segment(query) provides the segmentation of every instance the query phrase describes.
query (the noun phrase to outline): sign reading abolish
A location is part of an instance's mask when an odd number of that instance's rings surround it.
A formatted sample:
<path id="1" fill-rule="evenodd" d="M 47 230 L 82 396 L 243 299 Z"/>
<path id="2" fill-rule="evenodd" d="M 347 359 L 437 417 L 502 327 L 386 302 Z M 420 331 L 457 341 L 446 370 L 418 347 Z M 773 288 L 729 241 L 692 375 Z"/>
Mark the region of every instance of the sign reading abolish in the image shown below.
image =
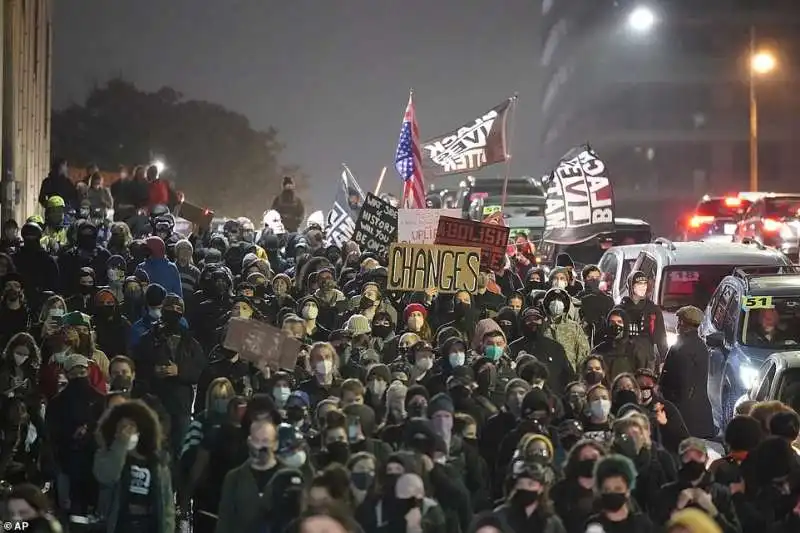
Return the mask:
<path id="1" fill-rule="evenodd" d="M 374 252 L 381 256 L 386 256 L 390 242 L 396 241 L 398 218 L 398 209 L 372 193 L 368 193 L 360 212 L 353 234 L 352 240 L 358 244 L 361 250 Z"/>
<path id="2" fill-rule="evenodd" d="M 607 175 L 606 165 L 587 144 L 569 152 L 547 179 L 547 202 L 543 240 L 559 244 L 574 244 L 586 241 L 600 234 L 613 231 L 615 211 L 612 186 Z"/>
<path id="3" fill-rule="evenodd" d="M 455 246 L 481 246 L 481 265 L 484 269 L 499 270 L 503 267 L 505 260 L 505 251 L 509 237 L 510 228 L 500 225 L 483 223 L 471 220 L 447 217 L 440 217 L 436 240 L 436 244 Z"/>
<path id="4" fill-rule="evenodd" d="M 445 246 L 425 244 L 403 244 L 395 243 L 390 246 L 388 261 L 388 289 L 398 291 L 423 291 L 430 288 L 436 288 L 439 293 L 453 293 L 463 290 L 473 293 L 477 290 L 481 256 L 481 249 L 472 247 Z"/>

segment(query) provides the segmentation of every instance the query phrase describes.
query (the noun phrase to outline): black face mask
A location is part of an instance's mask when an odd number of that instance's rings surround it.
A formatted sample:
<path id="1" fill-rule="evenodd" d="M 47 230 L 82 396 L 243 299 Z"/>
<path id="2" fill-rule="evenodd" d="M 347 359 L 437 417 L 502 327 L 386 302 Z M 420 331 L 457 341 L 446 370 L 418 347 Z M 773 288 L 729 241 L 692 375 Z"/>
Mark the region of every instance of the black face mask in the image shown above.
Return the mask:
<path id="1" fill-rule="evenodd" d="M 705 472 L 705 464 L 694 461 L 690 461 L 682 464 L 679 471 L 679 478 L 684 482 L 689 483 L 698 480 Z"/>
<path id="2" fill-rule="evenodd" d="M 541 496 L 539 491 L 517 489 L 511 499 L 511 505 L 515 507 L 523 509 L 537 502 Z"/>
<path id="3" fill-rule="evenodd" d="M 623 493 L 601 493 L 600 500 L 601 508 L 606 511 L 613 512 L 619 511 L 628 501 L 627 495 Z"/>
<path id="4" fill-rule="evenodd" d="M 295 424 L 304 420 L 305 418 L 305 412 L 303 408 L 298 406 L 291 406 L 286 409 L 286 419 L 291 423 Z"/>
<path id="5" fill-rule="evenodd" d="M 165 326 L 172 329 L 179 327 L 181 320 L 183 316 L 180 312 L 173 310 L 167 309 L 169 310 L 162 310 L 161 318 Z"/>
<path id="6" fill-rule="evenodd" d="M 114 316 L 114 312 L 115 310 L 114 306 L 102 305 L 97 307 L 96 306 L 94 314 L 97 318 L 107 320 Z"/>
<path id="7" fill-rule="evenodd" d="M 109 386 L 109 391 L 131 391 L 133 381 L 132 378 L 133 377 L 120 375 L 113 378 Z"/>
<path id="8" fill-rule="evenodd" d="M 454 304 L 454 316 L 457 318 L 465 318 L 470 310 L 470 305 L 459 301 Z"/>
<path id="9" fill-rule="evenodd" d="M 609 327 L 609 331 L 613 339 L 619 339 L 623 337 L 625 329 L 624 326 L 615 323 L 611 323 L 608 327 Z"/>
<path id="10" fill-rule="evenodd" d="M 79 292 L 83 295 L 90 295 L 94 290 L 94 286 L 92 285 L 86 285 L 80 284 L 79 287 Z"/>
<path id="11" fill-rule="evenodd" d="M 95 235 L 91 234 L 80 234 L 77 239 L 77 243 L 79 247 L 86 250 L 90 250 L 95 248 L 97 239 Z"/>
<path id="12" fill-rule="evenodd" d="M 387 338 L 392 331 L 391 325 L 377 324 L 379 325 L 373 325 L 372 332 L 374 336 L 380 338 Z"/>
<path id="13" fill-rule="evenodd" d="M 395 494 L 395 488 L 400 475 L 396 474 L 386 474 L 383 485 L 383 493 L 384 499 L 396 499 Z"/>
<path id="14" fill-rule="evenodd" d="M 600 280 L 591 278 L 585 281 L 584 284 L 586 288 L 592 291 L 598 291 L 599 289 L 600 284 Z"/>
<path id="15" fill-rule="evenodd" d="M 35 236 L 27 236 L 23 238 L 23 243 L 25 247 L 30 247 L 37 248 L 41 246 L 40 238 L 39 238 Z"/>
<path id="16" fill-rule="evenodd" d="M 423 403 L 413 403 L 408 405 L 407 409 L 408 417 L 410 418 L 421 417 L 425 417 L 426 413 L 427 405 Z"/>
<path id="17" fill-rule="evenodd" d="M 348 443 L 343 441 L 338 441 L 326 445 L 327 448 L 328 458 L 331 463 L 335 462 L 345 466 L 350 455 L 350 452 Z"/>
<path id="18" fill-rule="evenodd" d="M 575 472 L 576 477 L 590 478 L 594 477 L 593 476 L 594 468 L 597 460 L 591 459 L 584 459 L 586 460 L 581 460 L 576 463 Z"/>
<path id="19" fill-rule="evenodd" d="M 589 371 L 584 375 L 584 379 L 588 385 L 593 385 L 598 384 L 602 382 L 603 376 L 600 372 L 593 371 Z"/>
<path id="20" fill-rule="evenodd" d="M 353 472 L 350 476 L 353 486 L 360 490 L 365 491 L 369 489 L 372 485 L 374 478 L 374 474 L 367 472 Z"/>

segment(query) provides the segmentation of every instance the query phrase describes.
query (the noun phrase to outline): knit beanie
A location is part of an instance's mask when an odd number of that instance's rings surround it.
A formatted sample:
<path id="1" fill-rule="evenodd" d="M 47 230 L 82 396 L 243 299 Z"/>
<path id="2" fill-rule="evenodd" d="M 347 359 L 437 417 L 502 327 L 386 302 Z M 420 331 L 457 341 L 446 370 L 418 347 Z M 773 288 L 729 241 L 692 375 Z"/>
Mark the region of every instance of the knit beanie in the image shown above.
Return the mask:
<path id="1" fill-rule="evenodd" d="M 162 305 L 167 293 L 163 286 L 156 283 L 150 283 L 145 290 L 145 302 L 148 307 L 158 307 Z"/>
<path id="2" fill-rule="evenodd" d="M 416 396 L 420 396 L 424 397 L 427 402 L 430 398 L 428 390 L 424 386 L 420 385 L 413 385 L 407 388 L 405 403 L 406 407 L 407 407 L 411 399 Z"/>
<path id="3" fill-rule="evenodd" d="M 370 321 L 366 316 L 359 314 L 354 314 L 347 321 L 344 329 L 354 335 L 370 334 L 371 330 L 371 325 Z"/>
<path id="4" fill-rule="evenodd" d="M 449 395 L 445 393 L 438 393 L 430 399 L 427 409 L 427 413 L 429 418 L 433 417 L 435 413 L 444 411 L 452 415 L 454 414 L 455 410 L 453 402 Z"/>
<path id="5" fill-rule="evenodd" d="M 428 313 L 426 308 L 422 304 L 416 303 L 411 303 L 405 307 L 403 314 L 404 322 L 408 320 L 409 316 L 414 312 L 419 312 L 426 318 Z"/>

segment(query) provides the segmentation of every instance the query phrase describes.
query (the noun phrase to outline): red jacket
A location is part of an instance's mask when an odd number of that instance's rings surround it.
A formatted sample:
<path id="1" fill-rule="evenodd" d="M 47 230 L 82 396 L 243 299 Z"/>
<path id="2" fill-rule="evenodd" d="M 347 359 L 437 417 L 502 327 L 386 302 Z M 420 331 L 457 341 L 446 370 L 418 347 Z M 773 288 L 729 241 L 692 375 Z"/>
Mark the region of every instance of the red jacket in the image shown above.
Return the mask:
<path id="1" fill-rule="evenodd" d="M 63 366 L 51 360 L 48 364 L 41 369 L 40 378 L 40 389 L 46 400 L 49 401 L 58 393 L 58 378 L 60 373 L 65 373 Z M 88 371 L 89 382 L 97 391 L 103 394 L 107 394 L 107 383 L 105 377 L 99 367 L 91 359 Z"/>
<path id="2" fill-rule="evenodd" d="M 155 205 L 169 205 L 170 201 L 170 187 L 168 182 L 162 179 L 157 179 L 149 183 L 148 189 L 149 193 L 149 199 L 148 206 L 151 210 Z"/>

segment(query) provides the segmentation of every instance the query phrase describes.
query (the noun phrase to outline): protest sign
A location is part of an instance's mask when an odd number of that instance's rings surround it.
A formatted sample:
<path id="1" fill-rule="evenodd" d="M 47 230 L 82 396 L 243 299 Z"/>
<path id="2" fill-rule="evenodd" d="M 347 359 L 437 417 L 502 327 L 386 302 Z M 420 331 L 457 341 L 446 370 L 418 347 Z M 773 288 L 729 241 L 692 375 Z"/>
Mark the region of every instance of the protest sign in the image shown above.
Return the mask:
<path id="1" fill-rule="evenodd" d="M 495 224 L 487 224 L 472 220 L 447 217 L 440 217 L 436 240 L 436 245 L 461 246 L 479 246 L 482 252 L 481 257 L 481 265 L 482 269 L 499 270 L 503 267 L 505 260 L 505 251 L 508 241 L 510 231 L 508 227 Z"/>
<path id="2" fill-rule="evenodd" d="M 214 216 L 214 212 L 210 210 L 185 201 L 180 203 L 174 208 L 173 213 L 175 216 L 180 217 L 189 221 L 201 228 L 209 228 L 212 220 Z"/>
<path id="3" fill-rule="evenodd" d="M 446 216 L 458 218 L 462 215 L 460 209 L 400 209 L 398 212 L 398 230 L 397 241 L 403 243 L 428 244 L 434 244 L 440 216 Z"/>
<path id="4" fill-rule="evenodd" d="M 396 240 L 397 233 L 398 209 L 372 193 L 368 193 L 360 211 L 353 235 L 352 240 L 357 243 L 362 251 L 372 251 L 383 257 L 387 254 L 389 245 Z"/>
<path id="5" fill-rule="evenodd" d="M 472 292 L 477 290 L 481 253 L 480 248 L 470 247 L 446 246 L 423 244 L 413 244 L 395 243 L 390 246 L 388 262 L 388 289 L 399 291 L 423 291 L 433 287 L 440 293 L 454 293 L 460 290 Z"/>
<path id="6" fill-rule="evenodd" d="M 238 353 L 242 359 L 255 363 L 266 363 L 272 368 L 294 369 L 298 355 L 302 347 L 302 343 L 281 330 L 260 321 L 237 318 L 230 318 L 223 346 Z"/>

